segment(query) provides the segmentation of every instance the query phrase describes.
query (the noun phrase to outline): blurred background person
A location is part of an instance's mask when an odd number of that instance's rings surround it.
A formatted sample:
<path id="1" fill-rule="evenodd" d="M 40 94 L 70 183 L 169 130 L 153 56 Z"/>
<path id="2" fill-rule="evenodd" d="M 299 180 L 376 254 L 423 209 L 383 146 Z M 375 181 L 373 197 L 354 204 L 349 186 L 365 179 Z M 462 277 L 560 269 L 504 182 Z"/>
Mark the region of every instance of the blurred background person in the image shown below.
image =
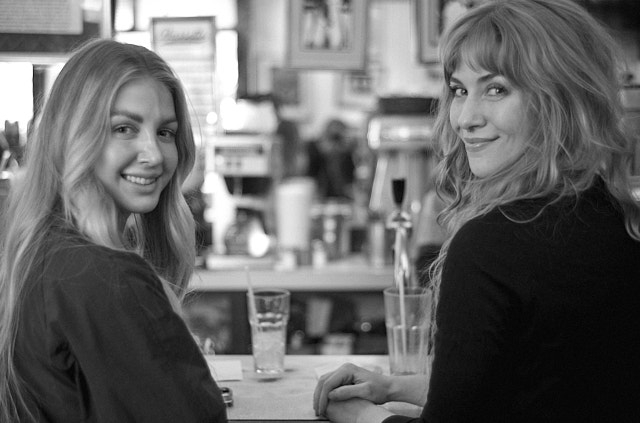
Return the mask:
<path id="1" fill-rule="evenodd" d="M 349 135 L 348 127 L 341 119 L 332 118 L 326 124 L 323 131 L 318 138 L 310 140 L 307 144 L 308 167 L 307 174 L 316 180 L 318 196 L 322 199 L 353 199 L 353 187 L 355 166 L 354 155 L 355 144 Z"/>

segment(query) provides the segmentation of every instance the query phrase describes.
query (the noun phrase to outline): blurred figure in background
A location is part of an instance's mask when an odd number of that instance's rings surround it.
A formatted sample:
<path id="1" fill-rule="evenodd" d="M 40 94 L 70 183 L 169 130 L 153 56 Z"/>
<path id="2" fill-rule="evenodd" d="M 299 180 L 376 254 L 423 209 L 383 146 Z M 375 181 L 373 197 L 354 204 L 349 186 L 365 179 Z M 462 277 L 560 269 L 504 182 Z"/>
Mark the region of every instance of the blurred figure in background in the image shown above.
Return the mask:
<path id="1" fill-rule="evenodd" d="M 21 142 L 20 137 L 19 125 L 18 122 L 11 122 L 5 119 L 4 126 L 4 131 L 0 131 L 0 154 L 2 158 L 0 166 L 0 171 L 8 170 L 8 167 L 20 165 L 22 161 L 23 151 L 24 146 Z"/>
<path id="2" fill-rule="evenodd" d="M 281 145 L 281 161 L 280 166 L 282 169 L 282 178 L 287 178 L 297 176 L 301 176 L 306 165 L 306 160 L 305 153 L 302 148 L 302 141 L 298 124 L 295 120 L 288 118 L 283 112 L 285 105 L 283 100 L 275 94 L 272 99 L 277 122 L 275 133 Z"/>
<path id="3" fill-rule="evenodd" d="M 355 166 L 354 157 L 355 146 L 349 135 L 347 126 L 342 120 L 334 118 L 329 120 L 326 124 L 323 131 L 319 137 L 310 141 L 307 146 L 308 164 L 307 174 L 316 180 L 319 199 L 353 199 L 353 187 Z"/>

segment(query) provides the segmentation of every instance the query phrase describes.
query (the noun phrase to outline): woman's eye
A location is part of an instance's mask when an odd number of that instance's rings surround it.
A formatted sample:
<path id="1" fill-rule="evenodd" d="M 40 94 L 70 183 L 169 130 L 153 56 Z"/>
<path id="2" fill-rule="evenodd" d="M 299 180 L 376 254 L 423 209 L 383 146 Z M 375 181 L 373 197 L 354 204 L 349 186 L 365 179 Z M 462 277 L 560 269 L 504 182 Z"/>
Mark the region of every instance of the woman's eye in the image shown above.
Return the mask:
<path id="1" fill-rule="evenodd" d="M 464 95 L 466 95 L 466 91 L 464 88 L 457 86 L 450 86 L 449 88 L 455 97 L 460 97 Z"/>
<path id="2" fill-rule="evenodd" d="M 500 96 L 505 95 L 507 91 L 504 87 L 500 86 L 490 86 L 487 91 L 489 95 L 494 96 Z"/>
<path id="3" fill-rule="evenodd" d="M 122 135 L 129 135 L 135 133 L 134 129 L 130 126 L 126 125 L 118 125 L 120 126 L 116 126 L 113 130 L 114 133 Z"/>
<path id="4" fill-rule="evenodd" d="M 168 129 L 163 129 L 158 132 L 159 136 L 169 141 L 174 141 L 176 137 L 176 133 L 174 130 Z"/>

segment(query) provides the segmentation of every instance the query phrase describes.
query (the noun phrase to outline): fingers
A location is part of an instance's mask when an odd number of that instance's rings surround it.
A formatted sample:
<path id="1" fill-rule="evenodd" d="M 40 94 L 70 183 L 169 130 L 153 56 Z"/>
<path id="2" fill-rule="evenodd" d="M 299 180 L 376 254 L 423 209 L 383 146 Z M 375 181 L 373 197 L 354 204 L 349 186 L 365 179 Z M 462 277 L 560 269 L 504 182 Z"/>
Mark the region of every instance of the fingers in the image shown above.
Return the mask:
<path id="1" fill-rule="evenodd" d="M 314 408 L 317 416 L 325 415 L 326 409 L 328 402 L 328 395 L 333 389 L 340 386 L 344 383 L 349 383 L 345 381 L 345 376 L 338 370 L 335 371 L 322 376 L 319 380 L 314 393 Z"/>
<path id="2" fill-rule="evenodd" d="M 328 400 L 335 401 L 342 401 L 353 398 L 357 397 L 362 398 L 366 397 L 366 390 L 361 383 L 356 385 L 346 385 L 338 387 L 328 393 Z"/>
<path id="3" fill-rule="evenodd" d="M 323 400 L 322 395 L 323 386 L 325 381 L 329 374 L 325 374 L 320 377 L 314 391 L 313 398 L 313 405 L 315 413 L 318 416 L 322 415 L 321 410 L 323 414 L 325 410 L 326 410 L 326 399 Z"/>
<path id="4" fill-rule="evenodd" d="M 341 367 L 334 371 L 321 376 L 314 391 L 313 403 L 316 416 L 325 415 L 330 392 L 339 387 L 345 385 L 349 385 L 353 383 L 354 370 L 358 368 L 352 364 L 344 364 Z"/>

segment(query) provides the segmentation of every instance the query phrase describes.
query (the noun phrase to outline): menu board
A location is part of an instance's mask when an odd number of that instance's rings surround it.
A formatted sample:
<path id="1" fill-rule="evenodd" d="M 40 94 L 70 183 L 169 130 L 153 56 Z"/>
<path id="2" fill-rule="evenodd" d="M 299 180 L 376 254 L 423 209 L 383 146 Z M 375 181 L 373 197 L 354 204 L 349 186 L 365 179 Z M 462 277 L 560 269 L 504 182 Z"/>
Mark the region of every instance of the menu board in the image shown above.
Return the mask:
<path id="1" fill-rule="evenodd" d="M 0 7 L 3 12 L 0 16 L 0 30 L 4 33 L 51 34 L 82 34 L 82 7 L 77 1 L 61 0 L 0 0 Z"/>
<path id="2" fill-rule="evenodd" d="M 43 56 L 67 54 L 80 44 L 92 38 L 111 36 L 110 0 L 0 0 L 0 59 L 9 56 Z"/>
<path id="3" fill-rule="evenodd" d="M 152 42 L 153 50 L 169 63 L 184 85 L 192 111 L 191 111 L 196 139 L 200 133 L 206 137 L 213 134 L 213 125 L 207 125 L 207 119 L 210 113 L 217 113 L 217 106 L 215 100 L 215 38 L 216 32 L 214 16 L 204 17 L 172 17 L 152 18 Z"/>

